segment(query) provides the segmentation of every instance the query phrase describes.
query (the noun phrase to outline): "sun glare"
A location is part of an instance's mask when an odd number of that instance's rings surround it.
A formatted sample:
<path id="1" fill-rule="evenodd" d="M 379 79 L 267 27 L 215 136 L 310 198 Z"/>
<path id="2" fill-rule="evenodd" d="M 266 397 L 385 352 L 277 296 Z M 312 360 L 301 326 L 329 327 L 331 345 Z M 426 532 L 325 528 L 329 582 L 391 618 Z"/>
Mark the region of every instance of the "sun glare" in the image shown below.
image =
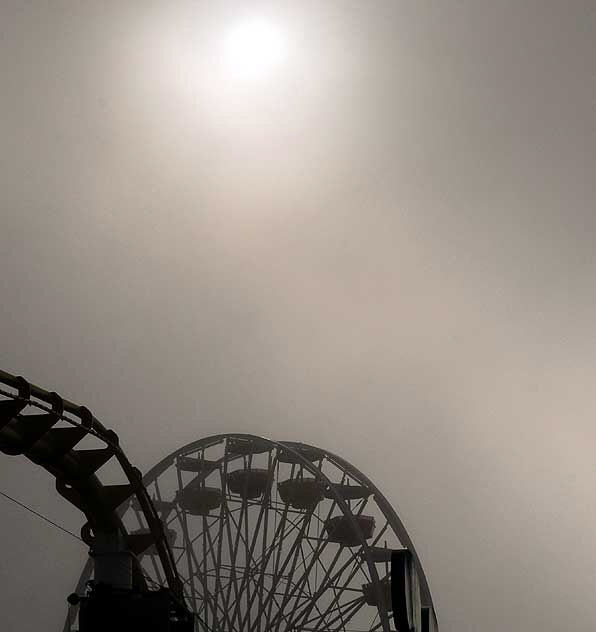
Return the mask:
<path id="1" fill-rule="evenodd" d="M 286 52 L 286 43 L 282 33 L 277 25 L 262 19 L 252 19 L 235 26 L 230 29 L 225 40 L 225 60 L 231 72 L 244 79 L 258 79 L 268 75 L 283 62 Z"/>

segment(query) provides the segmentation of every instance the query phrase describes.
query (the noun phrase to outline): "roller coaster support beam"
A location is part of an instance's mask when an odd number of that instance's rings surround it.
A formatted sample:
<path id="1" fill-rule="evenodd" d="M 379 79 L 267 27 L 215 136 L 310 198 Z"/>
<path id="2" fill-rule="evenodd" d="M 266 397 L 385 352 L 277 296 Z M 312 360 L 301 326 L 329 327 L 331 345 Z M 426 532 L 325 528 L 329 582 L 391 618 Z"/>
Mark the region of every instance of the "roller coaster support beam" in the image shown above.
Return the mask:
<path id="1" fill-rule="evenodd" d="M 193 632 L 194 618 L 185 605 L 182 585 L 162 523 L 142 481 L 142 473 L 131 464 L 121 447 L 116 433 L 104 427 L 87 408 L 72 403 L 57 394 L 32 385 L 25 379 L 0 370 L 0 452 L 12 456 L 22 455 L 54 475 L 58 493 L 85 514 L 87 522 L 81 531 L 82 538 L 90 547 L 90 555 L 94 563 L 94 578 L 86 595 L 71 595 L 68 602 L 81 604 L 79 623 L 80 632 Z M 137 556 L 154 546 L 159 558 L 168 585 L 158 590 L 150 590 Z M 129 534 L 120 517 L 118 508 L 134 495 L 148 526 L 147 534 Z M 127 480 L 124 484 L 103 485 L 97 473 L 114 456 Z M 85 449 L 79 445 L 86 437 L 95 437 L 104 447 Z"/>

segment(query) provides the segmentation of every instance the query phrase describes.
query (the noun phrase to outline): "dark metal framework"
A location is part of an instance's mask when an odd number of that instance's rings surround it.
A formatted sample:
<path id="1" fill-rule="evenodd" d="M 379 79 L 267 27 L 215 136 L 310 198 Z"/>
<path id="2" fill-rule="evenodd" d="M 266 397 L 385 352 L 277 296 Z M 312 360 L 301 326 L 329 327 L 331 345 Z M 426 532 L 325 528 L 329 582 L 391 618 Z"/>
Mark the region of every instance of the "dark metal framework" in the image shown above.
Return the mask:
<path id="1" fill-rule="evenodd" d="M 413 544 L 397 514 L 376 486 L 350 463 L 326 450 L 295 442 L 278 442 L 247 434 L 222 434 L 195 441 L 169 455 L 147 473 L 143 480 L 168 536 L 187 605 L 197 614 L 196 627 L 203 632 L 367 632 L 391 630 L 390 563 L 392 550 L 407 549 L 413 565 L 406 586 L 407 619 L 411 630 L 437 632 L 438 626 L 428 584 Z M 119 516 L 128 532 L 140 536 L 149 529 L 137 499 L 120 505 Z M 143 572 L 159 584 L 167 581 L 155 549 L 147 549 L 141 560 Z M 92 575 L 89 563 L 78 582 L 80 587 Z M 75 621 L 76 613 L 71 611 L 68 621 Z M 75 630 L 67 622 L 65 632 Z"/>
<path id="2" fill-rule="evenodd" d="M 0 371 L 0 451 L 11 456 L 23 455 L 55 476 L 57 491 L 86 515 L 87 521 L 81 531 L 82 539 L 93 549 L 95 541 L 110 542 L 112 549 L 118 548 L 124 557 L 130 561 L 131 583 L 136 591 L 148 591 L 147 576 L 138 560 L 151 547 L 154 565 L 160 572 L 161 584 L 167 587 L 174 599 L 184 606 L 183 584 L 178 572 L 174 556 L 166 538 L 162 522 L 143 483 L 141 472 L 131 464 L 120 446 L 117 434 L 103 426 L 88 409 L 64 399 L 57 394 L 33 385 L 23 378 Z M 118 510 L 119 506 L 132 496 L 147 527 L 144 533 L 133 534 L 128 531 Z M 97 470 L 112 465 L 125 481 L 118 484 L 103 484 Z"/>

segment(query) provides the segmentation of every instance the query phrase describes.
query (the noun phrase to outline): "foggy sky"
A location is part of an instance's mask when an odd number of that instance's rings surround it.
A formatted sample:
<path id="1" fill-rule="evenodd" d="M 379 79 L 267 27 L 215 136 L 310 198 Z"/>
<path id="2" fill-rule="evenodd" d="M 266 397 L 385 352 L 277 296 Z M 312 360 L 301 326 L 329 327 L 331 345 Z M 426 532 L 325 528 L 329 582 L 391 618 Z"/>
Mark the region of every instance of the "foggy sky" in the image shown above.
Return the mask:
<path id="1" fill-rule="evenodd" d="M 393 503 L 415 542 L 429 580 L 442 631 L 592 632 L 596 627 L 595 462 L 596 274 L 596 3 L 583 1 L 299 2 L 4 2 L 0 3 L 0 240 L 1 290 L 0 367 L 89 407 L 104 424 L 116 430 L 131 459 L 144 470 L 181 445 L 215 432 L 241 431 L 320 445 L 340 454 L 364 471 Z M 58 630 L 87 551 L 80 544 L 0 498 L 0 616 L 7 631 Z M 253 83 L 235 81 L 221 69 L 217 43 L 228 26 L 255 12 L 276 21 L 288 35 L 287 62 L 269 77 Z M 19 459 L 1 458 L 1 488 L 77 532 L 84 519 L 57 496 L 48 474 Z"/>

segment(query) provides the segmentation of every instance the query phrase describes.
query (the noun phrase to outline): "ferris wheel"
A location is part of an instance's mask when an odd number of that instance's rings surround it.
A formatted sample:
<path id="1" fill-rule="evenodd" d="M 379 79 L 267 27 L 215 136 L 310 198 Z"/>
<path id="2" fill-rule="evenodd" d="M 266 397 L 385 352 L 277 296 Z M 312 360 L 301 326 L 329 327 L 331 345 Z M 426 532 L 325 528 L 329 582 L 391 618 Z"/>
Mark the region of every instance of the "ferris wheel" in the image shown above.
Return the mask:
<path id="1" fill-rule="evenodd" d="M 149 471 L 143 481 L 164 526 L 188 606 L 196 615 L 196 627 L 202 632 L 388 632 L 397 628 L 392 622 L 402 620 L 399 631 L 432 632 L 439 630 L 428 585 L 410 537 L 388 501 L 367 477 L 343 459 L 321 448 L 294 442 L 280 442 L 245 434 L 225 434 L 200 439 L 172 453 Z M 405 565 L 403 612 L 392 612 L 391 583 L 391 553 L 397 550 L 409 553 Z M 129 533 L 141 536 L 148 530 L 136 498 L 120 507 L 121 518 Z M 149 547 L 140 559 L 144 572 L 158 586 L 165 581 L 155 550 Z M 76 629 L 76 607 L 71 608 L 63 632 L 72 632 Z M 91 577 L 91 564 L 86 565 L 79 581 L 79 591 Z"/>

